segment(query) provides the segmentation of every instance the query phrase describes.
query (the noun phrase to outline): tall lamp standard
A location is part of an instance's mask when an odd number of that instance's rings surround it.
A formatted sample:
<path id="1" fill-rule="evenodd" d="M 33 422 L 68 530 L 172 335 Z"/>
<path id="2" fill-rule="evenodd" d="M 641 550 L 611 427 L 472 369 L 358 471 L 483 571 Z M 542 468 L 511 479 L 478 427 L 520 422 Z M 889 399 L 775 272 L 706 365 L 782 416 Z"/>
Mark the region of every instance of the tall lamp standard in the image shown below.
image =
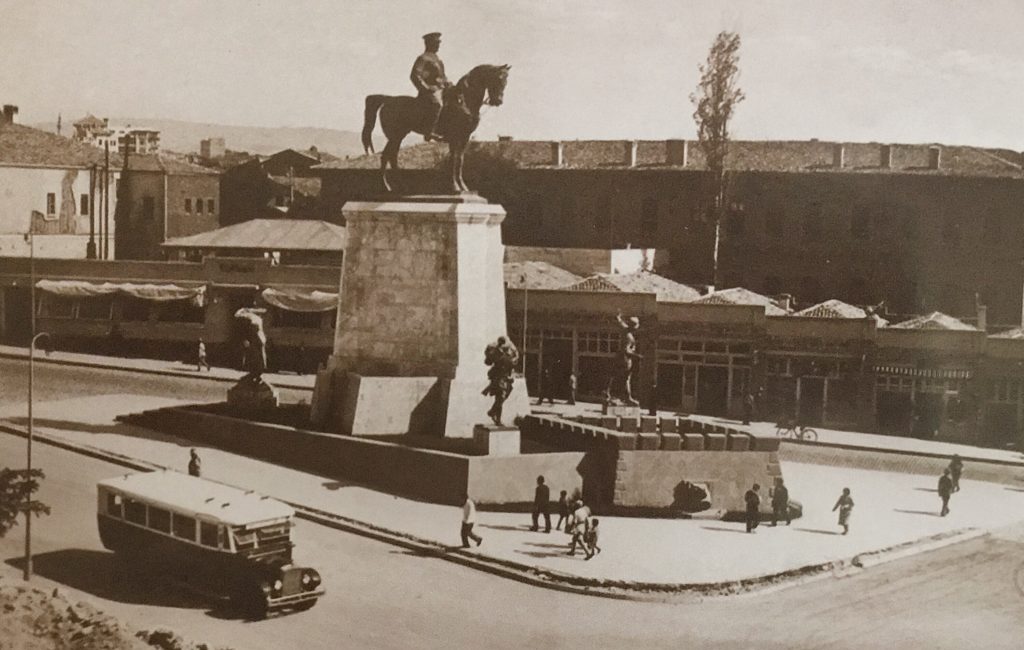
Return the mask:
<path id="1" fill-rule="evenodd" d="M 30 343 L 28 397 L 28 432 L 26 452 L 26 465 L 27 473 L 26 480 L 31 480 L 32 462 L 32 449 L 34 434 L 33 403 L 34 381 L 34 355 L 37 342 L 44 337 L 49 339 L 49 334 L 44 332 L 36 333 L 36 312 L 35 289 L 34 260 L 34 233 L 30 232 L 25 234 L 25 240 L 30 244 L 30 298 L 31 314 L 30 319 L 32 337 Z M 33 573 L 31 546 L 31 507 L 32 495 L 30 491 L 26 493 L 25 514 L 26 521 L 25 538 L 25 559 L 23 579 L 29 581 Z"/>

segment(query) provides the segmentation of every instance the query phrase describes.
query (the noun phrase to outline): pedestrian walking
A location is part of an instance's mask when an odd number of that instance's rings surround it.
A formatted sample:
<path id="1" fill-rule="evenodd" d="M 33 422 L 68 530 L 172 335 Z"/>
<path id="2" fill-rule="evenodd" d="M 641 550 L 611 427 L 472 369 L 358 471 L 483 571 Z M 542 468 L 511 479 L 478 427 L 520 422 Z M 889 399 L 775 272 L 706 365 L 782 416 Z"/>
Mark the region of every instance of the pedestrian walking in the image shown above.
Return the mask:
<path id="1" fill-rule="evenodd" d="M 467 494 L 466 500 L 463 506 L 463 514 L 460 534 L 463 548 L 471 547 L 469 541 L 471 539 L 477 543 L 475 544 L 479 547 L 483 541 L 481 537 L 477 535 L 473 532 L 473 528 L 476 521 L 476 506 L 472 499 Z"/>
<path id="2" fill-rule="evenodd" d="M 570 373 L 568 379 L 569 389 L 569 393 L 568 404 L 572 405 L 576 405 L 577 382 L 577 378 L 574 373 Z"/>
<path id="3" fill-rule="evenodd" d="M 197 352 L 197 372 L 201 371 L 204 366 L 207 371 L 211 371 L 211 367 L 207 360 L 205 343 L 201 337 L 198 341 Z"/>
<path id="4" fill-rule="evenodd" d="M 776 526 L 779 519 L 785 519 L 788 527 L 791 523 L 791 517 L 789 509 L 789 494 L 782 478 L 778 476 L 775 480 L 775 486 L 771 493 L 773 514 L 772 517 L 772 527 Z"/>
<path id="5" fill-rule="evenodd" d="M 581 501 L 576 501 L 576 508 L 572 514 L 571 527 L 571 532 L 572 536 L 568 555 L 574 556 L 578 545 L 585 552 L 585 546 L 584 535 L 588 531 L 590 522 L 590 509 Z"/>
<path id="6" fill-rule="evenodd" d="M 954 455 L 949 465 L 950 475 L 952 483 L 952 491 L 957 493 L 960 489 L 959 483 L 963 468 L 963 462 L 959 455 Z"/>
<path id="7" fill-rule="evenodd" d="M 566 527 L 564 530 L 568 530 L 569 505 L 567 501 L 567 491 L 563 490 L 560 493 L 559 499 L 557 504 L 558 514 L 558 520 L 556 526 L 555 525 L 556 530 L 563 530 L 562 525 L 565 521 Z"/>
<path id="8" fill-rule="evenodd" d="M 938 481 L 938 491 L 942 504 L 940 514 L 943 517 L 949 514 L 949 501 L 953 491 L 953 482 L 951 478 L 951 471 L 947 467 Z"/>
<path id="9" fill-rule="evenodd" d="M 542 372 L 540 390 L 540 396 L 537 405 L 541 405 L 546 399 L 552 406 L 554 403 L 552 395 L 553 391 L 552 379 L 550 369 L 544 368 Z"/>
<path id="10" fill-rule="evenodd" d="M 761 500 L 759 492 L 760 488 L 759 484 L 754 483 L 751 489 L 745 493 L 746 513 L 746 533 L 753 533 L 758 526 L 760 514 L 759 512 Z"/>
<path id="11" fill-rule="evenodd" d="M 532 517 L 532 524 L 531 531 L 537 531 L 540 514 L 544 517 L 546 526 L 545 533 L 550 533 L 551 529 L 550 506 L 550 494 L 549 487 L 545 484 L 545 480 L 543 476 L 538 476 Z"/>
<path id="12" fill-rule="evenodd" d="M 598 529 L 599 521 L 597 518 L 592 518 L 589 529 L 584 533 L 584 549 L 586 556 L 586 561 L 602 551 L 598 545 L 599 537 Z"/>
<path id="13" fill-rule="evenodd" d="M 195 448 L 190 449 L 190 460 L 188 464 L 188 474 L 191 476 L 199 477 L 201 473 L 201 460 Z"/>
<path id="14" fill-rule="evenodd" d="M 844 528 L 842 535 L 846 535 L 849 531 L 849 523 L 850 517 L 854 503 L 849 488 L 843 488 L 843 491 L 833 508 L 833 513 L 838 509 L 839 513 L 838 520 L 838 525 Z"/>
<path id="15" fill-rule="evenodd" d="M 750 392 L 746 392 L 743 399 L 743 420 L 742 424 L 749 425 L 754 413 L 754 396 Z"/>

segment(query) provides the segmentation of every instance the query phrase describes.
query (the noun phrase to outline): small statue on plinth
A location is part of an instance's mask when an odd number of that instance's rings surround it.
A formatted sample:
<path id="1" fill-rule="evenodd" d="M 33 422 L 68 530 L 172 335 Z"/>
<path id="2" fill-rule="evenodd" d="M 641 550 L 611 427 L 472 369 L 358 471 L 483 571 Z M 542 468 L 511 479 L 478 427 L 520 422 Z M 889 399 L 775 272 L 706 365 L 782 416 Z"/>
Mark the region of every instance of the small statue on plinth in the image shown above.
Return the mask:
<path id="1" fill-rule="evenodd" d="M 615 370 L 609 379 L 604 396 L 606 405 L 612 405 L 615 401 L 612 391 L 613 387 L 617 382 L 622 388 L 622 400 L 625 405 L 636 406 L 640 403 L 633 398 L 631 388 L 631 378 L 634 362 L 643 358 L 637 351 L 636 334 L 639 328 L 640 322 L 636 315 L 625 320 L 620 312 L 615 316 L 622 331 L 620 345 L 620 351 Z"/>
<path id="2" fill-rule="evenodd" d="M 278 406 L 278 391 L 261 377 L 267 368 L 266 344 L 267 340 L 263 325 L 262 315 L 266 310 L 249 308 L 242 308 L 237 311 L 234 316 L 240 324 L 243 335 L 242 343 L 243 351 L 243 369 L 247 372 L 228 392 L 228 403 L 244 408 L 255 407 Z"/>
<path id="3" fill-rule="evenodd" d="M 494 397 L 493 405 L 487 413 L 497 426 L 502 426 L 501 420 L 503 405 L 513 390 L 513 373 L 519 359 L 519 353 L 516 347 L 504 337 L 499 337 L 496 342 L 487 346 L 485 350 L 485 364 L 490 367 L 488 374 L 489 383 L 481 393 L 486 396 L 490 395 Z"/>

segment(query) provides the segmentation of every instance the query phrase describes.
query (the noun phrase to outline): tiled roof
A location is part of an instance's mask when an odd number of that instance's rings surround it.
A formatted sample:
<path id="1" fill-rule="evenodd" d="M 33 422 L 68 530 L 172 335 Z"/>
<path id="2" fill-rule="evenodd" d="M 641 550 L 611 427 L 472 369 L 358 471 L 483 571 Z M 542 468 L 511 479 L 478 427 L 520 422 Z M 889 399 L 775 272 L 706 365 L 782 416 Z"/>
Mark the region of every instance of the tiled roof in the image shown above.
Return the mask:
<path id="1" fill-rule="evenodd" d="M 104 122 L 99 118 L 91 114 L 87 114 L 86 116 L 74 122 L 72 126 L 103 126 Z"/>
<path id="2" fill-rule="evenodd" d="M 279 251 L 295 250 L 314 251 L 344 251 L 347 238 L 345 228 L 325 221 L 288 219 L 254 219 L 242 223 L 195 235 L 170 239 L 161 245 L 169 248 L 236 249 Z"/>
<path id="3" fill-rule="evenodd" d="M 504 262 L 504 278 L 505 286 L 512 289 L 562 289 L 581 280 L 580 276 L 546 262 L 532 261 L 525 262 Z"/>
<path id="4" fill-rule="evenodd" d="M 933 312 L 929 314 L 921 316 L 889 326 L 889 327 L 899 329 L 924 329 L 939 330 L 962 331 L 980 331 L 974 327 L 955 318 L 944 314 L 940 312 Z"/>
<path id="5" fill-rule="evenodd" d="M 12 165 L 68 167 L 84 168 L 96 163 L 102 163 L 104 153 L 98 149 L 55 134 L 18 124 L 1 124 L 0 129 L 0 165 Z"/>
<path id="6" fill-rule="evenodd" d="M 694 304 L 716 304 L 739 305 L 758 305 L 764 307 L 766 315 L 778 316 L 788 314 L 785 310 L 781 308 L 770 298 L 743 288 L 737 287 L 714 292 L 693 301 Z"/>
<path id="7" fill-rule="evenodd" d="M 687 285 L 682 284 L 656 274 L 645 271 L 641 271 L 633 273 L 599 273 L 585 279 L 565 289 L 576 291 L 607 291 L 637 293 L 651 293 L 656 295 L 656 299 L 660 302 L 691 302 L 700 297 L 700 292 Z"/>
<path id="8" fill-rule="evenodd" d="M 1021 176 L 1024 172 L 1024 156 L 1009 150 L 959 146 L 941 146 L 941 161 L 939 170 L 928 169 L 930 144 L 890 144 L 891 165 L 884 169 L 880 164 L 883 143 L 841 143 L 817 141 L 732 141 L 726 160 L 727 168 L 738 171 L 841 171 L 847 173 L 920 173 L 989 176 Z M 626 168 L 628 141 L 563 141 L 561 168 L 580 169 Z M 537 168 L 554 167 L 551 141 L 514 141 L 473 141 L 466 155 L 482 154 L 505 160 L 521 168 Z M 436 167 L 447 155 L 447 146 L 439 143 L 424 143 L 401 149 L 398 164 L 401 168 L 428 169 Z M 667 141 L 637 141 L 636 168 L 685 168 L 667 161 Z M 319 164 L 315 169 L 378 169 L 380 162 L 379 153 Z M 687 169 L 705 170 L 705 158 L 696 141 L 689 141 Z M 834 147 L 840 144 L 844 147 L 844 164 L 841 170 L 832 167 Z"/>
<path id="9" fill-rule="evenodd" d="M 157 153 L 153 154 L 130 154 L 128 162 L 130 171 L 147 172 L 161 172 L 173 175 L 218 175 L 216 170 L 189 162 L 187 159 L 166 153 Z M 121 167 L 122 162 L 119 156 L 111 154 L 111 166 Z"/>
<path id="10" fill-rule="evenodd" d="M 795 313 L 794 316 L 820 318 L 845 319 L 860 319 L 867 318 L 868 314 L 865 310 L 842 301 L 833 299 L 815 305 Z M 885 326 L 889 322 L 875 314 L 871 314 L 878 326 Z"/>

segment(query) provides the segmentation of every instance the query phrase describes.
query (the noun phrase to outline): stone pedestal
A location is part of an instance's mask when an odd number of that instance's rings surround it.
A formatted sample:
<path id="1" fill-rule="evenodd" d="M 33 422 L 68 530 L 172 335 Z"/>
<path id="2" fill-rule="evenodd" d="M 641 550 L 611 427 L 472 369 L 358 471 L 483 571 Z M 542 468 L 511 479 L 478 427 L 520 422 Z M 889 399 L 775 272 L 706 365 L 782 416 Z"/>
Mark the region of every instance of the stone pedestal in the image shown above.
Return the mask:
<path id="1" fill-rule="evenodd" d="M 394 434 L 410 432 L 468 438 L 473 435 L 473 426 L 484 418 L 492 400 L 480 394 L 487 383 L 484 349 L 506 330 L 503 257 L 500 226 L 505 216 L 504 209 L 473 195 L 436 197 L 410 197 L 388 202 L 350 202 L 344 206 L 348 242 L 343 263 L 334 350 L 326 369 L 318 374 L 312 409 L 313 422 L 327 430 L 356 435 Z M 505 407 L 504 422 L 529 412 L 525 382 L 519 378 Z"/>
<path id="2" fill-rule="evenodd" d="M 602 414 L 610 416 L 615 416 L 625 418 L 639 418 L 641 415 L 641 407 L 636 405 L 610 404 L 602 404 Z"/>
<path id="3" fill-rule="evenodd" d="M 477 424 L 473 430 L 474 446 L 480 451 L 491 456 L 512 456 L 521 454 L 521 436 L 518 428 L 505 426 L 499 426 L 491 424 Z"/>
<path id="4" fill-rule="evenodd" d="M 227 401 L 230 406 L 242 412 L 255 411 L 277 407 L 279 403 L 279 397 L 278 390 L 261 378 L 255 382 L 245 379 L 241 380 L 229 389 L 227 395 Z"/>

